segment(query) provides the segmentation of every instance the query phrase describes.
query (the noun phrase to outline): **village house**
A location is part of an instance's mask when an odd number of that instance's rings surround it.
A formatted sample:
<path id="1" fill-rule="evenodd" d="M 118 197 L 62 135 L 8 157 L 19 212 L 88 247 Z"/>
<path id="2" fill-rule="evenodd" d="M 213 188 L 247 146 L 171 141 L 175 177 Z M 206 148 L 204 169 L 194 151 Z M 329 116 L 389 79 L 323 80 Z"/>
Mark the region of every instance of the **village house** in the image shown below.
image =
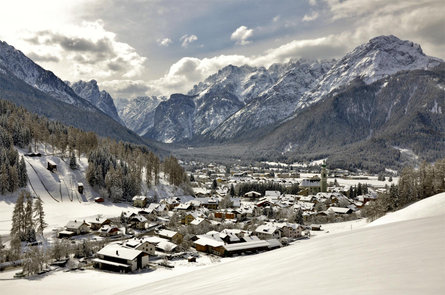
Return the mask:
<path id="1" fill-rule="evenodd" d="M 154 256 L 155 254 L 155 245 L 143 238 L 133 238 L 122 243 L 123 246 L 141 251 L 147 254 Z"/>
<path id="2" fill-rule="evenodd" d="M 196 218 L 192 221 L 191 220 L 190 225 L 196 226 L 209 225 L 211 224 L 210 221 L 205 218 L 198 217 Z"/>
<path id="3" fill-rule="evenodd" d="M 130 218 L 129 218 L 128 222 L 130 225 L 130 227 L 138 229 L 145 229 L 148 222 L 148 221 L 144 216 L 136 214 Z"/>
<path id="4" fill-rule="evenodd" d="M 86 234 L 87 233 L 90 231 L 90 227 L 89 226 L 83 219 L 83 221 L 79 221 L 75 220 L 73 221 L 69 221 L 65 227 L 65 231 L 63 231 L 59 233 L 59 237 L 69 233 L 70 232 L 74 235 Z"/>
<path id="5" fill-rule="evenodd" d="M 148 198 L 145 196 L 135 196 L 132 198 L 133 204 L 133 206 L 143 208 L 147 205 Z"/>
<path id="6" fill-rule="evenodd" d="M 94 267 L 102 269 L 123 272 L 130 272 L 147 267 L 149 262 L 149 255 L 141 251 L 124 247 L 120 245 L 114 244 L 109 244 L 103 248 L 95 255 L 98 257 L 93 259 L 93 263 Z"/>
<path id="7" fill-rule="evenodd" d="M 104 237 L 110 237 L 115 236 L 119 234 L 119 229 L 117 226 L 111 225 L 104 225 L 97 231 L 99 232 L 99 236 Z"/>
<path id="8" fill-rule="evenodd" d="M 175 231 L 164 229 L 158 232 L 159 237 L 164 238 L 171 241 L 176 244 L 178 244 L 181 242 L 183 238 L 182 234 L 179 233 Z"/>
<path id="9" fill-rule="evenodd" d="M 250 191 L 244 194 L 245 199 L 246 198 L 248 198 L 252 200 L 254 199 L 258 199 L 262 196 L 261 193 L 254 191 Z"/>
<path id="10" fill-rule="evenodd" d="M 254 232 L 254 234 L 258 236 L 259 238 L 264 240 L 271 239 L 277 239 L 281 238 L 281 232 L 279 228 L 280 227 L 278 227 L 272 223 L 267 223 L 257 227 Z"/>
<path id="11" fill-rule="evenodd" d="M 295 239 L 301 237 L 304 229 L 301 225 L 292 223 L 275 223 L 275 224 L 281 231 L 281 236 L 283 237 L 287 237 L 293 239 Z"/>
<path id="12" fill-rule="evenodd" d="M 171 242 L 166 239 L 156 236 L 147 236 L 149 237 L 144 237 L 144 240 L 154 245 L 156 250 L 161 251 L 166 253 L 170 253 L 176 250 L 177 246 L 177 245 Z"/>
<path id="13" fill-rule="evenodd" d="M 99 217 L 97 217 L 93 219 L 87 220 L 87 222 L 90 226 L 90 229 L 93 230 L 99 230 L 103 225 L 107 225 L 111 224 L 111 220 L 107 218 L 101 217 L 97 216 Z"/>
<path id="14" fill-rule="evenodd" d="M 309 179 L 303 179 L 299 186 L 301 190 L 300 193 L 300 194 L 305 195 L 314 194 L 314 195 L 321 191 L 321 179 L 317 176 L 315 176 Z"/>

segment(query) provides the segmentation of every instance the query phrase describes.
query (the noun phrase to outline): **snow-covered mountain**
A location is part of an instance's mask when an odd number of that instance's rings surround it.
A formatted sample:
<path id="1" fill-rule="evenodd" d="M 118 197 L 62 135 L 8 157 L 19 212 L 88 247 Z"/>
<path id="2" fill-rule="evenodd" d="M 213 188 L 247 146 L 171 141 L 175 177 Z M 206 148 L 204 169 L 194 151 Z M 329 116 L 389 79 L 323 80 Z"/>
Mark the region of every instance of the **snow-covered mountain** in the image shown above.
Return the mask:
<path id="1" fill-rule="evenodd" d="M 357 47 L 352 51 L 348 53 L 333 66 L 328 73 L 321 78 L 313 89 L 305 94 L 302 100 L 302 106 L 306 106 L 323 98 L 326 94 L 330 93 L 341 86 L 349 83 L 356 78 L 362 79 L 366 84 L 370 84 L 385 77 L 387 77 L 401 71 L 420 69 L 430 69 L 440 64 L 441 60 L 437 58 L 426 56 L 419 45 L 410 41 L 400 39 L 392 35 L 388 36 L 379 36 L 372 39 L 368 42 Z"/>
<path id="2" fill-rule="evenodd" d="M 300 60 L 295 62 L 291 62 L 283 66 L 286 70 L 278 80 L 259 95 L 250 101 L 247 105 L 231 116 L 213 131 L 210 136 L 215 139 L 230 139 L 265 126 L 271 125 L 281 121 L 292 115 L 295 109 L 300 102 L 301 97 L 308 91 L 315 87 L 317 80 L 328 72 L 334 61 L 318 61 Z"/>
<path id="3" fill-rule="evenodd" d="M 91 108 L 91 104 L 76 95 L 72 89 L 64 82 L 51 72 L 44 69 L 25 56 L 22 52 L 7 44 L 6 42 L 0 41 L 0 67 L 3 67 L 19 79 L 25 82 L 29 85 L 63 102 L 64 102 L 85 108 Z"/>
<path id="4" fill-rule="evenodd" d="M 162 125 L 165 131 L 149 129 L 146 136 L 158 140 L 166 142 L 173 142 L 191 138 L 203 135 L 213 130 L 226 119 L 271 87 L 279 78 L 283 71 L 283 65 L 274 65 L 273 70 L 269 71 L 262 67 L 241 66 L 241 67 L 230 65 L 223 68 L 216 73 L 210 76 L 204 81 L 195 86 L 188 93 L 187 99 L 181 100 L 174 96 L 174 101 L 160 105 L 156 110 L 156 117 L 163 121 L 162 123 L 147 121 L 143 126 L 156 129 L 158 126 Z M 168 106 L 187 110 L 187 120 L 177 120 L 173 118 L 167 119 L 172 114 L 177 113 L 166 107 Z M 169 133 L 164 135 L 163 132 Z M 129 124 L 128 127 L 132 128 Z"/>
<path id="5" fill-rule="evenodd" d="M 173 94 L 169 99 L 160 103 L 155 111 L 153 127 L 147 132 L 145 136 L 151 138 L 168 143 L 174 142 L 180 139 L 188 139 L 192 138 L 194 134 L 192 121 L 195 108 L 194 97 L 180 94 Z"/>
<path id="6" fill-rule="evenodd" d="M 118 99 L 116 103 L 117 108 L 119 116 L 127 127 L 135 132 L 140 135 L 145 134 L 149 129 L 153 127 L 154 123 L 155 108 L 163 101 L 166 100 L 166 97 L 160 96 L 161 97 L 151 96 L 141 96 L 131 100 L 127 99 Z"/>
<path id="7" fill-rule="evenodd" d="M 124 124 L 120 118 L 117 112 L 116 107 L 112 98 L 109 93 L 104 90 L 100 91 L 96 80 L 92 80 L 88 82 L 81 80 L 72 84 L 68 84 L 74 91 L 77 95 L 85 99 L 91 103 L 105 113 L 118 122 Z"/>

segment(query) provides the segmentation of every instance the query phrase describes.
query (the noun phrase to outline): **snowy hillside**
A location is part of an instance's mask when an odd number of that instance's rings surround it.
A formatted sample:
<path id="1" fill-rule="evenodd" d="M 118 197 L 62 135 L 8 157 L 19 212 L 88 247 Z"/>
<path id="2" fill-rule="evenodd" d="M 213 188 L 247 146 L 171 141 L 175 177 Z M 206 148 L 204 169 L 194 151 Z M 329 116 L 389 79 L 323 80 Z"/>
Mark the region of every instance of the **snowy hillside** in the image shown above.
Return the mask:
<path id="1" fill-rule="evenodd" d="M 443 226 L 444 214 L 421 219 L 414 219 L 415 213 L 421 210 L 430 210 L 439 203 L 425 200 L 413 205 L 412 215 L 404 221 L 372 227 L 363 227 L 334 234 L 322 231 L 316 239 L 302 240 L 290 246 L 261 254 L 234 258 L 224 258 L 222 262 L 215 265 L 182 265 L 171 270 L 162 269 L 157 271 L 131 274 L 120 274 L 90 270 L 70 272 L 57 272 L 38 280 L 2 280 L 2 290 L 7 293 L 31 294 L 32 290 L 45 290 L 45 294 L 58 294 L 63 287 L 66 294 L 148 294 L 228 294 L 285 294 L 289 293 L 308 294 L 442 294 L 445 289 L 445 270 L 443 266 L 445 255 L 443 248 L 445 237 Z M 0 274 L 0 279 L 7 279 L 13 275 L 14 271 Z M 106 284 L 96 282 L 106 281 Z"/>
<path id="2" fill-rule="evenodd" d="M 435 195 L 417 202 L 403 209 L 388 214 L 380 218 L 369 224 L 369 226 L 375 226 L 382 225 L 395 222 L 400 222 L 413 219 L 426 218 L 436 216 L 445 216 L 445 193 L 441 193 L 436 195 Z"/>

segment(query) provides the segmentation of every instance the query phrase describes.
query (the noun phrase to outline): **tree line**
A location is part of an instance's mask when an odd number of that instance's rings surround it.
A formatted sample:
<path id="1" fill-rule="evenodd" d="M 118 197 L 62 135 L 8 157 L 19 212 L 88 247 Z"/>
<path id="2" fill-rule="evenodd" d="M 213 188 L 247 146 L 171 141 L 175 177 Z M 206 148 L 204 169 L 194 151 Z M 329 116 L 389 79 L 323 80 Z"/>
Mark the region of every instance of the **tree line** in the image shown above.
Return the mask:
<path id="1" fill-rule="evenodd" d="M 428 164 L 424 161 L 418 169 L 411 167 L 405 167 L 401 172 L 398 185 L 392 184 L 385 193 L 379 194 L 379 197 L 375 201 L 370 203 L 362 209 L 362 215 L 372 221 L 382 216 L 387 212 L 395 211 L 403 208 L 413 203 L 436 194 L 443 192 L 445 192 L 445 158 L 435 162 L 434 164 Z"/>

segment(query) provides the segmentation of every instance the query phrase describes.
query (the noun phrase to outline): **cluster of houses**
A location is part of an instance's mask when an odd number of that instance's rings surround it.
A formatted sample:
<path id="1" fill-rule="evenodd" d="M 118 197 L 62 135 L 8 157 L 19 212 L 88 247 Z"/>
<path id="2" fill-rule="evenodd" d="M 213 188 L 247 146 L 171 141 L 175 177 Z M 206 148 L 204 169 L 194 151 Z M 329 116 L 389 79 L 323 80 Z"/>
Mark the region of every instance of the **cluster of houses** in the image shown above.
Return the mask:
<path id="1" fill-rule="evenodd" d="M 121 216 L 110 219 L 99 217 L 88 220 L 76 220 L 68 222 L 63 231 L 58 234 L 60 238 L 69 238 L 76 235 L 93 234 L 103 237 L 120 237 L 99 251 L 93 261 L 94 267 L 122 272 L 128 272 L 147 267 L 151 257 L 187 250 L 184 246 L 184 240 L 196 250 L 210 255 L 227 256 L 256 253 L 281 247 L 291 241 L 310 236 L 310 230 L 321 230 L 319 225 L 305 226 L 285 217 L 278 217 L 280 212 L 291 212 L 300 214 L 304 217 L 323 215 L 327 216 L 352 214 L 361 208 L 370 200 L 376 197 L 371 194 L 359 196 L 355 199 L 350 199 L 340 192 L 328 187 L 326 168 L 322 166 L 320 177 L 316 176 L 299 181 L 300 194 L 283 194 L 278 191 L 267 191 L 263 194 L 255 191 L 250 191 L 239 197 L 229 197 L 230 185 L 254 177 L 272 177 L 261 172 L 231 171 L 228 177 L 226 167 L 210 165 L 201 171 L 195 171 L 196 176 L 192 183 L 195 196 L 176 196 L 163 199 L 156 203 L 150 203 L 153 199 L 146 196 L 136 196 L 132 199 L 135 210 L 121 212 Z M 287 184 L 293 184 L 293 178 L 298 177 L 297 173 L 290 171 L 270 171 L 281 179 L 287 179 Z M 181 234 L 187 226 L 198 228 L 205 233 L 186 237 Z"/>

